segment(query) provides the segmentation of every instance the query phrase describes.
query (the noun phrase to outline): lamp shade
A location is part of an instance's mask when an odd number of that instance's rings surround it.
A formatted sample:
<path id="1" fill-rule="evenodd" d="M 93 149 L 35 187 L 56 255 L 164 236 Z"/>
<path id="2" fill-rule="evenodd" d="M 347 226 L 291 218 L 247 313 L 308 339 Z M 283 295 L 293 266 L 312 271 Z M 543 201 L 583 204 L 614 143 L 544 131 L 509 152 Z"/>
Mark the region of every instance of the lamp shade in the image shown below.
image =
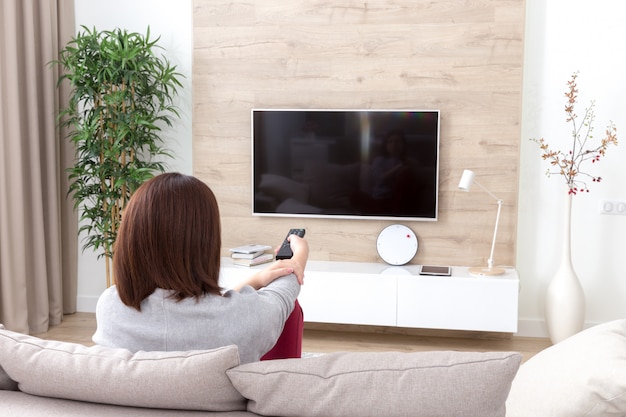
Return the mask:
<path id="1" fill-rule="evenodd" d="M 474 181 L 474 179 L 475 175 L 473 171 L 469 170 L 464 170 L 462 176 L 458 185 L 458 188 L 463 190 L 465 191 L 469 191 L 471 186 Z"/>

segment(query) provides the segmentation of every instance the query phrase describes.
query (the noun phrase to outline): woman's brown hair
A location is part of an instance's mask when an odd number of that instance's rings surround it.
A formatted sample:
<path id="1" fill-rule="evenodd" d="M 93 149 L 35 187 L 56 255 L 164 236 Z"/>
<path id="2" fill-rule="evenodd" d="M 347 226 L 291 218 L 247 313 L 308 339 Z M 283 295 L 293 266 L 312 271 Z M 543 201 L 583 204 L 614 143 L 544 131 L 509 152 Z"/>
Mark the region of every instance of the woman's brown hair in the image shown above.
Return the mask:
<path id="1" fill-rule="evenodd" d="M 142 184 L 134 193 L 124 211 L 114 248 L 113 269 L 118 293 L 123 303 L 140 310 L 141 302 L 158 288 L 173 290 L 175 298 L 179 300 L 190 297 L 199 297 L 205 294 L 219 294 L 221 290 L 218 283 L 220 264 L 221 234 L 219 210 L 215 196 L 209 187 L 197 178 L 177 173 L 166 173 L 157 176 Z"/>

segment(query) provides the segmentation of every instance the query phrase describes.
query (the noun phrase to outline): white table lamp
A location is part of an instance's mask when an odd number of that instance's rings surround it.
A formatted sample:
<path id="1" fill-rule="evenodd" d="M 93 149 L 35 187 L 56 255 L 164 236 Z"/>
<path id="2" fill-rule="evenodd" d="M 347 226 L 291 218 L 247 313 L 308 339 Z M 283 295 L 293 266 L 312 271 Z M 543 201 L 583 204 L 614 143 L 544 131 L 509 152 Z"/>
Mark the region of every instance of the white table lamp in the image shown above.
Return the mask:
<path id="1" fill-rule="evenodd" d="M 469 191 L 472 184 L 476 184 L 495 200 L 496 200 L 498 207 L 492 242 L 491 250 L 486 267 L 473 267 L 469 269 L 469 273 L 476 275 L 499 275 L 504 274 L 505 270 L 502 268 L 494 267 L 494 252 L 497 233 L 500 216 L 503 200 L 498 198 L 478 182 L 476 181 L 474 172 L 470 170 L 464 170 L 460 181 L 457 187 L 467 192 Z"/>

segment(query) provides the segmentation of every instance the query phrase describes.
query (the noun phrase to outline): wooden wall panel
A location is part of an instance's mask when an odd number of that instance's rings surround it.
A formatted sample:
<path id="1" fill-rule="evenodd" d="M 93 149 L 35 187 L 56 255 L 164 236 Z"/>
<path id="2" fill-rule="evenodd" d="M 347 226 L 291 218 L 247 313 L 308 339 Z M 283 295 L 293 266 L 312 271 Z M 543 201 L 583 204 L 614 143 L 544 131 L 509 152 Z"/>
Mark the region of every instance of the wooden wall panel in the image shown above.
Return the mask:
<path id="1" fill-rule="evenodd" d="M 379 261 L 376 249 L 377 233 L 394 222 L 374 220 L 338 220 L 259 217 L 251 216 L 251 173 L 250 108 L 332 108 L 441 109 L 439 216 L 438 222 L 403 222 L 417 233 L 420 245 L 413 263 L 468 265 L 485 263 L 489 253 L 496 210 L 496 202 L 478 188 L 469 193 L 456 190 L 463 168 L 473 169 L 481 183 L 505 201 L 495 257 L 498 264 L 515 264 L 515 227 L 516 223 L 525 5 L 523 0 L 376 0 L 370 1 L 330 0 L 194 0 L 194 54 L 193 83 L 194 173 L 216 192 L 222 214 L 224 256 L 229 247 L 251 242 L 278 244 L 290 227 L 307 227 L 312 259 L 329 260 Z"/>

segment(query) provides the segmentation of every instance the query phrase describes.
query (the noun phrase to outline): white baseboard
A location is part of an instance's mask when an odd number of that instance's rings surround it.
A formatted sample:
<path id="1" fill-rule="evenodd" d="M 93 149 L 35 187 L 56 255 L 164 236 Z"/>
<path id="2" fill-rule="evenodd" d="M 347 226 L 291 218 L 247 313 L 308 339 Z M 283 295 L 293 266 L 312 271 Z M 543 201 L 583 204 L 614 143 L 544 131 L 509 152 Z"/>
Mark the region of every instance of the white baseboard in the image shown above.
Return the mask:
<path id="1" fill-rule="evenodd" d="M 547 338 L 549 337 L 544 319 L 518 319 L 518 331 L 514 336 L 527 337 Z M 583 326 L 583 330 L 601 323 L 599 322 L 592 322 L 586 321 Z"/>
<path id="2" fill-rule="evenodd" d="M 89 296 L 85 296 L 77 295 L 77 301 L 76 306 L 77 308 L 77 312 L 82 312 L 95 313 L 96 309 L 96 305 L 99 297 Z"/>
<path id="3" fill-rule="evenodd" d="M 526 337 L 547 338 L 549 337 L 545 323 L 545 321 L 541 319 L 519 319 L 518 324 L 518 330 L 515 336 Z M 77 297 L 77 312 L 84 312 L 95 313 L 98 297 L 88 296 L 78 296 Z M 584 329 L 600 323 L 585 322 Z"/>
<path id="4" fill-rule="evenodd" d="M 530 337 L 545 338 L 549 337 L 547 331 L 546 325 L 544 320 L 536 319 L 518 319 L 518 331 L 514 336 L 526 337 Z"/>

